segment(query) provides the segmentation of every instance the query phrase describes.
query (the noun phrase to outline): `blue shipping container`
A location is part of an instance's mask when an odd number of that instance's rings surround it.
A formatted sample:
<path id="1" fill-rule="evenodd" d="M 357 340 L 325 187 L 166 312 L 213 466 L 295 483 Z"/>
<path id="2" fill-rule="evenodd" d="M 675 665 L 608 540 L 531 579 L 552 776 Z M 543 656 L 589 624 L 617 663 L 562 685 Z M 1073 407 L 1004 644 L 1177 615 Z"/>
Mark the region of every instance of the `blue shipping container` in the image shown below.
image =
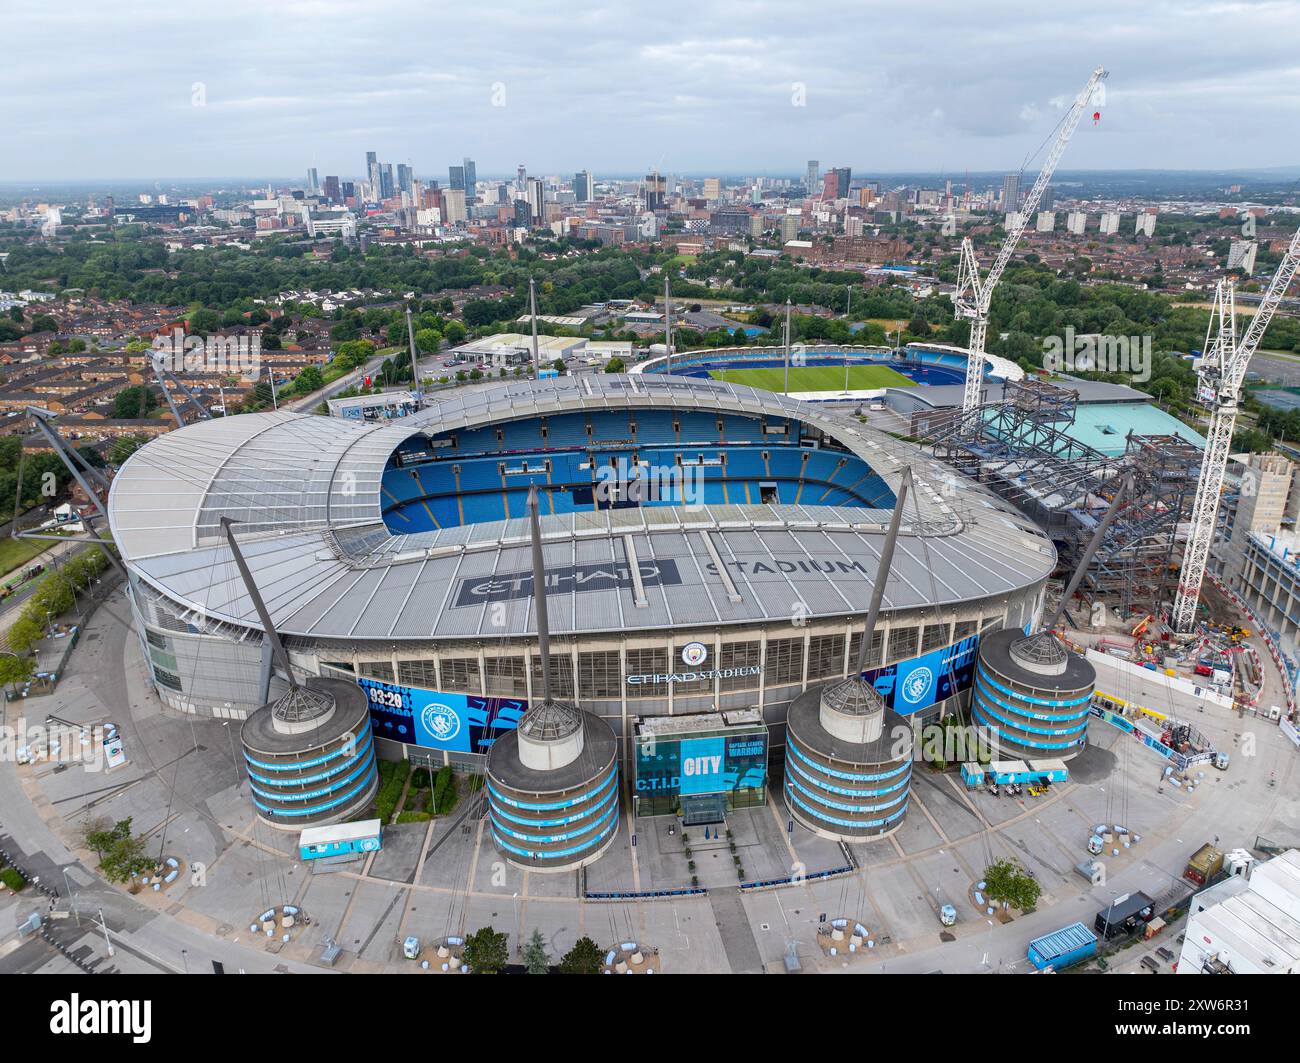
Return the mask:
<path id="1" fill-rule="evenodd" d="M 1038 971 L 1050 966 L 1059 970 L 1092 957 L 1096 952 L 1097 936 L 1080 921 L 1029 942 L 1027 957 Z"/>

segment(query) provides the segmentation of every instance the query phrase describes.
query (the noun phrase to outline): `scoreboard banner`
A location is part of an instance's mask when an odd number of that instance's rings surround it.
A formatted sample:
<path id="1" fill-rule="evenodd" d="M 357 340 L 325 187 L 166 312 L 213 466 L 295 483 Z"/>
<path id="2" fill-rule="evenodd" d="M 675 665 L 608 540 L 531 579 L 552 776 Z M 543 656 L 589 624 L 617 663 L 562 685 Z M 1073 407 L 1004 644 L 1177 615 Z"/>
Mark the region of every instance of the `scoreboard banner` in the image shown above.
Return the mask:
<path id="1" fill-rule="evenodd" d="M 979 635 L 973 635 L 956 643 L 912 659 L 865 672 L 864 676 L 886 700 L 890 707 L 902 715 L 917 713 L 970 687 L 973 678 L 979 640 Z"/>
<path id="2" fill-rule="evenodd" d="M 485 753 L 500 734 L 515 727 L 528 706 L 527 700 L 441 692 L 358 677 L 357 682 L 367 695 L 374 734 L 378 737 L 429 748 L 458 752 Z"/>

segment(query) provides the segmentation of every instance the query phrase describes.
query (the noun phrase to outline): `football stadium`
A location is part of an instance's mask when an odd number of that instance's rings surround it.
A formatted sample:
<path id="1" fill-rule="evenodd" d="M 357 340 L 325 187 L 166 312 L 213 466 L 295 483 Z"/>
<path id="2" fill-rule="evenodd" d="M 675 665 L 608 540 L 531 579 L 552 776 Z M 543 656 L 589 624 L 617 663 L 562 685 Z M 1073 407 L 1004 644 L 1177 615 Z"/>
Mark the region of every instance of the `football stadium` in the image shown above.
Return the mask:
<path id="1" fill-rule="evenodd" d="M 649 815 L 761 803 L 769 771 L 785 756 L 787 712 L 799 695 L 856 671 L 862 626 L 904 468 L 913 476 L 865 674 L 893 713 L 911 722 L 939 717 L 973 682 L 980 636 L 1037 623 L 1056 556 L 1051 541 L 1008 505 L 902 441 L 868 427 L 847 412 L 717 380 L 658 374 L 590 375 L 452 389 L 412 416 L 377 424 L 290 413 L 263 413 L 197 422 L 150 442 L 127 461 L 112 485 L 109 521 L 130 575 L 129 594 L 144 656 L 160 699 L 181 712 L 242 720 L 287 693 L 287 681 L 220 523 L 228 517 L 247 567 L 298 680 L 344 680 L 364 690 L 379 754 L 483 772 L 489 751 L 542 696 L 528 495 L 536 487 L 549 631 L 551 690 L 602 724 L 586 744 L 602 758 L 590 777 L 609 793 L 608 748 L 636 811 Z M 555 807 L 519 798 L 537 787 L 507 782 L 519 808 Z M 305 808 L 314 817 L 329 811 L 328 800 Z"/>
<path id="2" fill-rule="evenodd" d="M 874 391 L 892 387 L 963 385 L 966 375 L 968 355 L 966 349 L 938 343 L 913 342 L 897 349 L 866 345 L 796 344 L 787 355 L 783 347 L 729 347 L 673 353 L 671 361 L 664 355 L 634 366 L 633 373 L 707 378 L 793 394 Z M 984 374 L 989 381 L 1023 378 L 1023 369 L 1006 359 L 985 355 Z"/>

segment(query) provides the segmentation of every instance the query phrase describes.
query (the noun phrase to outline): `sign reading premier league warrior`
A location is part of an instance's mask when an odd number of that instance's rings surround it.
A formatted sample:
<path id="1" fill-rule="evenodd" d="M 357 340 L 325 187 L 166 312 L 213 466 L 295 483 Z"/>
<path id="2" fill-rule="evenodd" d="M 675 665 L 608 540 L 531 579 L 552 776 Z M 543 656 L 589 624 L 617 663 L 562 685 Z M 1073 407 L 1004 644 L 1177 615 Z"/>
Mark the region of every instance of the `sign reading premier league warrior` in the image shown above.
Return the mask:
<path id="1" fill-rule="evenodd" d="M 903 715 L 917 713 L 969 687 L 973 679 L 979 636 L 973 635 L 954 644 L 931 652 L 916 658 L 868 671 L 864 675 L 895 711 Z"/>
<path id="2" fill-rule="evenodd" d="M 358 678 L 357 683 L 367 694 L 374 734 L 379 737 L 410 744 L 456 752 L 485 753 L 501 732 L 513 729 L 528 706 L 525 700 L 441 692 L 388 683 L 368 678 Z"/>

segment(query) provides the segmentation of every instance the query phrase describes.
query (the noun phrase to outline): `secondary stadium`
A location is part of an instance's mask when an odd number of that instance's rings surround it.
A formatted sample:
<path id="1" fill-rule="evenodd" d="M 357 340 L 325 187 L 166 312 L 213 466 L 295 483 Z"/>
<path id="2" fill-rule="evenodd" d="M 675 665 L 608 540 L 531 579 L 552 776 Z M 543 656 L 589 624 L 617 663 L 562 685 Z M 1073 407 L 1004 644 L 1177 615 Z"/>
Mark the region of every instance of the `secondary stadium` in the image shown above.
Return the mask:
<path id="1" fill-rule="evenodd" d="M 866 426 L 847 413 L 723 381 L 642 374 L 566 377 L 455 389 L 413 415 L 380 424 L 282 412 L 201 421 L 158 438 L 132 455 L 111 485 L 110 526 L 129 573 L 129 596 L 151 680 L 164 703 L 186 713 L 242 720 L 287 687 L 219 524 L 230 517 L 251 573 L 300 678 L 345 679 L 365 690 L 379 752 L 482 771 L 487 751 L 541 694 L 527 493 L 538 487 L 555 693 L 608 723 L 641 813 L 671 812 L 688 789 L 687 742 L 724 742 L 727 801 L 762 793 L 769 755 L 784 752 L 787 709 L 803 692 L 845 675 L 852 666 L 903 468 L 914 476 L 867 674 L 893 711 L 914 720 L 938 717 L 972 684 L 980 635 L 1037 623 L 1056 556 L 1050 541 L 1018 512 L 909 445 Z"/>

